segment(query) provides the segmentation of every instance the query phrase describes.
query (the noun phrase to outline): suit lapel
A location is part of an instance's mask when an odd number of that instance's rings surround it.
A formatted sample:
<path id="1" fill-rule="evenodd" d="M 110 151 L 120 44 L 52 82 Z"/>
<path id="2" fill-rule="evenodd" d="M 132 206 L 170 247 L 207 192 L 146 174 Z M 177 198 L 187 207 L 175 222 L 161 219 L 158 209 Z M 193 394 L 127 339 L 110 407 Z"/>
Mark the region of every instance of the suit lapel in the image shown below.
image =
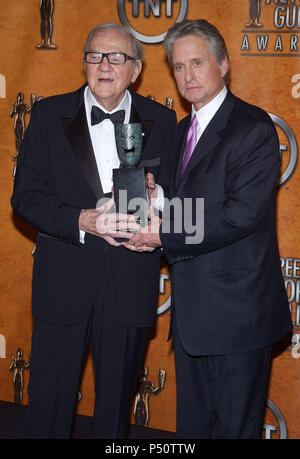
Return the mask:
<path id="1" fill-rule="evenodd" d="M 178 144 L 177 157 L 175 158 L 177 166 L 176 171 L 174 183 L 176 189 L 179 184 L 181 179 L 181 172 L 182 162 L 185 150 L 187 136 L 191 121 L 191 118 L 189 114 L 182 122 L 178 131 L 177 144 Z"/>
<path id="2" fill-rule="evenodd" d="M 191 122 L 190 117 L 185 118 L 182 128 L 183 132 L 180 150 L 180 159 L 176 176 L 178 185 L 184 180 L 193 169 L 197 165 L 202 161 L 221 140 L 229 120 L 229 118 L 235 103 L 235 98 L 229 91 L 224 101 L 204 131 L 197 144 L 190 160 L 181 178 L 179 179 L 182 160 L 185 148 L 187 133 Z"/>
<path id="3" fill-rule="evenodd" d="M 142 127 L 143 136 L 142 143 L 142 152 L 144 152 L 146 145 L 150 135 L 153 123 L 153 121 L 144 121 L 142 118 L 142 114 L 138 113 L 138 109 L 136 106 L 136 102 L 135 98 L 134 93 L 131 92 L 132 100 L 131 110 L 129 122 L 132 123 L 141 123 Z"/>
<path id="4" fill-rule="evenodd" d="M 63 118 L 62 121 L 64 129 L 74 152 L 84 172 L 90 186 L 97 199 L 103 196 L 103 192 L 93 149 L 86 118 L 84 102 L 82 103 L 74 118 Z"/>

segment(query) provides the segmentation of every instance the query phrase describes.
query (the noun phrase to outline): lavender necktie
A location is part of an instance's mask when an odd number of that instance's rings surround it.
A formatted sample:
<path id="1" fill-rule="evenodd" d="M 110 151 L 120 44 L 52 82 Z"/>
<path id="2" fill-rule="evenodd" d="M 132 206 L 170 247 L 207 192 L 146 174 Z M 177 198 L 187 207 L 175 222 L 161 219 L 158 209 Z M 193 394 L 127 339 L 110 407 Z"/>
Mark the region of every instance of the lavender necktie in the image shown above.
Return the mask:
<path id="1" fill-rule="evenodd" d="M 197 129 L 198 123 L 196 115 L 196 113 L 193 117 L 188 133 L 187 138 L 185 152 L 182 164 L 181 173 L 182 176 L 190 159 L 197 142 Z"/>

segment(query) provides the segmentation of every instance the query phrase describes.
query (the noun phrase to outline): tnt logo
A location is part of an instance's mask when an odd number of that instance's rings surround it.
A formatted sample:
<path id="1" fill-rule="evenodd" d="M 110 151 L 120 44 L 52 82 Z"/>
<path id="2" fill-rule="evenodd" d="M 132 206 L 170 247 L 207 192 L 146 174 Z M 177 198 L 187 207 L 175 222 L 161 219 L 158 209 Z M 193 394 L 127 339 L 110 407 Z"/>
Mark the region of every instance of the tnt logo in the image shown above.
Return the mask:
<path id="1" fill-rule="evenodd" d="M 283 415 L 279 409 L 271 399 L 267 399 L 266 403 L 267 411 L 266 409 L 265 421 L 263 425 L 263 431 L 265 439 L 270 439 L 274 438 L 287 439 L 288 437 L 288 431 L 285 419 Z"/>
<path id="2" fill-rule="evenodd" d="M 6 98 L 6 80 L 4 75 L 0 74 L 0 98 Z"/>
<path id="3" fill-rule="evenodd" d="M 162 258 L 161 263 L 160 275 L 159 288 L 159 293 L 158 300 L 157 315 L 160 315 L 164 313 L 170 308 L 171 300 L 171 287 L 170 272 L 168 267 L 164 260 Z"/>
<path id="4" fill-rule="evenodd" d="M 128 0 L 132 5 L 132 17 L 139 17 L 140 9 L 140 3 L 144 3 L 144 16 L 149 17 L 151 11 L 155 17 L 161 17 L 162 4 L 165 3 L 166 15 L 168 17 L 172 17 L 173 11 L 173 3 L 177 3 L 177 0 Z"/>
<path id="5" fill-rule="evenodd" d="M 165 30 L 176 22 L 180 22 L 184 20 L 187 14 L 188 4 L 188 0 L 118 0 L 118 10 L 120 19 L 123 25 L 127 26 L 137 39 L 145 43 L 150 43 L 152 44 L 162 42 L 166 33 L 166 32 L 155 35 L 145 35 L 145 33 L 141 33 L 136 29 L 139 28 L 145 30 L 145 19 L 149 19 L 149 25 L 152 32 L 152 26 L 151 19 L 153 18 L 160 23 Z M 167 18 L 170 22 L 167 27 L 163 19 Z M 143 20 L 143 24 L 139 24 L 138 20 L 141 16 Z M 153 29 L 153 30 L 157 31 L 157 21 Z M 173 24 L 172 23 L 172 18 L 174 18 Z"/>
<path id="6" fill-rule="evenodd" d="M 283 142 L 280 139 L 280 151 L 279 151 L 281 158 L 283 172 L 281 172 L 278 185 L 281 186 L 287 182 L 292 176 L 295 170 L 297 165 L 298 155 L 298 148 L 295 135 L 291 129 L 284 120 L 277 116 L 269 112 L 269 114 L 278 129 L 279 139 L 283 136 L 285 138 Z M 285 152 L 288 154 L 289 158 L 285 161 L 283 157 Z"/>

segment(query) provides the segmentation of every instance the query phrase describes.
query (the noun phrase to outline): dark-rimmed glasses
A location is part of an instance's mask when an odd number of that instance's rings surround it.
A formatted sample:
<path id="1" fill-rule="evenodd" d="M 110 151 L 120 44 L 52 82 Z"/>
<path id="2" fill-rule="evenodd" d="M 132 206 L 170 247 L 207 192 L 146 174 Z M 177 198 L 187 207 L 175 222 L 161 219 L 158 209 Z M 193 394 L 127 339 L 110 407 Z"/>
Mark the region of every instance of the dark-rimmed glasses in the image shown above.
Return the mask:
<path id="1" fill-rule="evenodd" d="M 123 64 L 128 60 L 136 60 L 136 58 L 127 55 L 127 54 L 120 52 L 103 53 L 99 52 L 85 52 L 85 54 L 84 59 L 86 63 L 95 64 L 101 64 L 105 56 L 106 57 L 109 63 L 115 65 L 119 65 Z"/>

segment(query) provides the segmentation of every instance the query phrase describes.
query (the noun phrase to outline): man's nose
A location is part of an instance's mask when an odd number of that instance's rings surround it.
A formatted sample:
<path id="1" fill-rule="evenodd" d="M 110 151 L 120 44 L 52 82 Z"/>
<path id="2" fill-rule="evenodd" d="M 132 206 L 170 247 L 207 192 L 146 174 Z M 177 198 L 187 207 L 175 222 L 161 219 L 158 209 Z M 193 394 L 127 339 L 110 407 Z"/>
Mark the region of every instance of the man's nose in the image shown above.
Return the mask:
<path id="1" fill-rule="evenodd" d="M 192 80 L 193 76 L 192 68 L 190 66 L 186 66 L 185 69 L 185 81 L 187 81 L 188 82 Z"/>
<path id="2" fill-rule="evenodd" d="M 108 60 L 108 57 L 106 56 L 104 56 L 101 63 L 98 64 L 99 68 L 104 71 L 108 71 L 111 70 L 111 65 Z"/>

